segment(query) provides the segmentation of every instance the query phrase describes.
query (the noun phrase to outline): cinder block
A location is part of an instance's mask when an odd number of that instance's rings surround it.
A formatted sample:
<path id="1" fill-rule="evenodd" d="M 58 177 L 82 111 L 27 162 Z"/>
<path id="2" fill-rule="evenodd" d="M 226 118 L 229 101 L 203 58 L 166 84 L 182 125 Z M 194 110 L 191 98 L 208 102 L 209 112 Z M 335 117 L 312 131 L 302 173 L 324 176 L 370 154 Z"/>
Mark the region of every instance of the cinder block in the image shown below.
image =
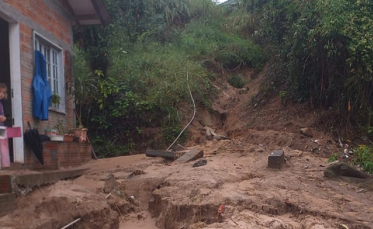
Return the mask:
<path id="1" fill-rule="evenodd" d="M 281 169 L 284 163 L 285 163 L 284 152 L 283 150 L 274 150 L 268 157 L 268 167 L 271 168 L 277 169 Z"/>

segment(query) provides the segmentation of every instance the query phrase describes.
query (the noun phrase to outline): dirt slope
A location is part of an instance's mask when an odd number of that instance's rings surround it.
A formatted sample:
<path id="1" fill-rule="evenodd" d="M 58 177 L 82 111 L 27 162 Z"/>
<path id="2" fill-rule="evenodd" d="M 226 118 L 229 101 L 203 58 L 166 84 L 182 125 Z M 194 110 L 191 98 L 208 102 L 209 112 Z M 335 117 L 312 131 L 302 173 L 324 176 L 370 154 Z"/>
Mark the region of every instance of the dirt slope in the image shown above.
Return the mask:
<path id="1" fill-rule="evenodd" d="M 323 111 L 309 110 L 307 104 L 289 104 L 285 106 L 278 97 L 267 101 L 259 93 L 261 75 L 251 80 L 251 71 L 244 71 L 248 89 L 236 89 L 227 84 L 224 78 L 219 79 L 214 84 L 219 93 L 210 110 L 198 109 L 196 118 L 188 130 L 189 138 L 186 146 L 202 148 L 208 164 L 200 167 L 192 167 L 194 162 L 179 165 L 160 158 L 147 158 L 143 155 L 96 160 L 86 165 L 91 169 L 83 176 L 71 181 L 61 181 L 54 185 L 38 189 L 29 196 L 18 199 L 17 210 L 11 215 L 0 219 L 0 224 L 7 228 L 48 228 L 61 227 L 76 218 L 83 218 L 74 228 L 117 228 L 146 229 L 241 228 L 305 228 L 309 229 L 334 228 L 372 228 L 373 222 L 373 184 L 357 179 L 327 179 L 323 174 L 329 155 L 338 150 L 335 140 L 318 125 L 320 118 L 325 117 Z M 284 149 L 287 161 L 281 170 L 267 169 L 267 155 L 275 149 Z M 218 134 L 230 136 L 229 140 L 208 140 L 205 135 L 205 126 L 215 129 Z M 103 192 L 108 174 L 113 174 L 115 188 L 110 195 Z M 308 127 L 312 129 L 313 137 L 307 137 L 299 132 L 299 128 Z M 222 217 L 217 216 L 218 207 L 222 205 L 226 206 Z M 192 110 L 186 109 L 185 117 L 191 116 Z"/>

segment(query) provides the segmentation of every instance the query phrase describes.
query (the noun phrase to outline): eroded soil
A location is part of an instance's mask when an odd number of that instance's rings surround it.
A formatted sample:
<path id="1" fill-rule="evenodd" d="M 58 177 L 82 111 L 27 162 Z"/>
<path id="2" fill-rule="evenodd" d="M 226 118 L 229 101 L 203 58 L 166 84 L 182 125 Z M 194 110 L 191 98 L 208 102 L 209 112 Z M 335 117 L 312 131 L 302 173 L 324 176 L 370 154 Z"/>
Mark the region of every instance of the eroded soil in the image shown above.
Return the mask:
<path id="1" fill-rule="evenodd" d="M 59 228 L 77 218 L 82 218 L 73 228 L 116 228 L 147 229 L 240 228 L 305 228 L 309 229 L 334 228 L 371 228 L 373 224 L 373 186 L 361 180 L 339 178 L 332 180 L 325 178 L 323 172 L 327 165 L 327 158 L 331 153 L 342 150 L 330 134 L 317 125 L 321 119 L 326 117 L 324 111 L 309 110 L 307 104 L 284 104 L 278 97 L 267 101 L 258 95 L 261 76 L 251 79 L 250 71 L 245 71 L 248 89 L 234 89 L 222 79 L 217 81 L 215 87 L 220 92 L 212 106 L 212 111 L 198 109 L 196 117 L 189 129 L 188 148 L 197 147 L 203 150 L 207 164 L 200 167 L 192 167 L 193 163 L 177 164 L 162 158 L 147 158 L 143 155 L 95 160 L 86 165 L 89 169 L 87 173 L 78 179 L 58 182 L 54 185 L 40 188 L 29 195 L 17 199 L 17 208 L 13 214 L 0 218 L 1 228 Z M 285 150 L 286 162 L 281 170 L 267 168 L 268 154 L 277 149 Z M 203 126 L 214 128 L 218 134 L 230 136 L 229 140 L 207 140 Z M 116 188 L 109 194 L 103 192 L 108 174 L 113 174 L 116 181 Z M 312 129 L 312 137 L 305 136 L 298 131 L 305 126 Z M 225 205 L 225 210 L 220 218 L 216 212 L 221 205 Z M 187 106 L 185 117 L 193 113 Z"/>

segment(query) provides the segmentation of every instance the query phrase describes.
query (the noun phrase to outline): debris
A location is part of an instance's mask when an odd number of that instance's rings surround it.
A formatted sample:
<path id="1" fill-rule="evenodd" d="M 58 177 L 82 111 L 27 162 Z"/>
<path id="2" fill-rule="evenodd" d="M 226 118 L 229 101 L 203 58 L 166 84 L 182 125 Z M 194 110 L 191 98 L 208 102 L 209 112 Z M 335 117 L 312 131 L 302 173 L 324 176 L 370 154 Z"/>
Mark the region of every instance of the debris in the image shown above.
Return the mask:
<path id="1" fill-rule="evenodd" d="M 131 178 L 135 176 L 145 174 L 145 172 L 141 170 L 135 170 L 135 171 L 131 173 L 128 177 L 129 178 Z"/>
<path id="2" fill-rule="evenodd" d="M 214 139 L 218 141 L 221 140 L 225 140 L 230 139 L 229 137 L 222 135 L 216 134 L 215 130 L 211 128 L 206 126 L 205 128 L 204 126 L 204 128 L 206 132 L 206 137 L 208 140 L 212 140 Z"/>
<path id="3" fill-rule="evenodd" d="M 249 91 L 249 87 L 246 87 L 241 89 L 237 92 L 241 95 L 242 94 L 247 94 Z"/>
<path id="4" fill-rule="evenodd" d="M 151 157 L 162 157 L 166 159 L 172 159 L 173 161 L 174 157 L 174 153 L 172 151 L 156 150 L 146 150 L 146 156 Z"/>
<path id="5" fill-rule="evenodd" d="M 270 168 L 281 169 L 284 163 L 285 163 L 284 152 L 283 150 L 274 150 L 268 157 L 268 167 Z"/>
<path id="6" fill-rule="evenodd" d="M 60 229 L 64 229 L 68 228 L 77 222 L 81 220 L 81 218 L 79 218 L 75 220 L 63 227 Z"/>
<path id="7" fill-rule="evenodd" d="M 104 193 L 109 193 L 120 183 L 116 182 L 114 175 L 110 173 L 107 177 L 105 181 L 104 189 Z"/>
<path id="8" fill-rule="evenodd" d="M 110 192 L 106 197 L 106 199 L 110 196 L 111 196 L 112 193 Z"/>
<path id="9" fill-rule="evenodd" d="M 172 147 L 173 150 L 178 151 L 182 151 L 187 150 L 189 149 L 179 144 L 177 144 L 177 145 Z"/>
<path id="10" fill-rule="evenodd" d="M 198 167 L 203 166 L 207 164 L 207 160 L 201 160 L 197 161 L 197 162 L 193 164 L 193 167 Z"/>
<path id="11" fill-rule="evenodd" d="M 225 209 L 225 205 L 223 204 L 221 205 L 220 205 L 217 212 L 217 216 L 218 220 L 222 218 L 223 216 L 223 214 Z"/>
<path id="12" fill-rule="evenodd" d="M 204 154 L 202 149 L 197 148 L 193 148 L 195 149 L 191 149 L 190 151 L 186 153 L 182 156 L 177 159 L 174 163 L 179 164 L 186 163 L 197 159 L 203 157 Z"/>
<path id="13" fill-rule="evenodd" d="M 239 225 L 235 220 L 234 221 L 232 215 L 230 218 L 233 223 L 237 225 Z"/>
<path id="14" fill-rule="evenodd" d="M 370 176 L 366 174 L 344 163 L 340 162 L 329 165 L 324 171 L 324 176 L 330 178 L 334 178 L 339 176 L 343 176 L 361 178 L 367 178 Z"/>
<path id="15" fill-rule="evenodd" d="M 300 132 L 306 136 L 309 137 L 313 137 L 313 134 L 311 129 L 309 128 L 302 128 L 301 130 L 300 128 Z"/>
<path id="16" fill-rule="evenodd" d="M 349 229 L 349 227 L 343 224 L 340 224 L 340 228 L 345 229 Z"/>

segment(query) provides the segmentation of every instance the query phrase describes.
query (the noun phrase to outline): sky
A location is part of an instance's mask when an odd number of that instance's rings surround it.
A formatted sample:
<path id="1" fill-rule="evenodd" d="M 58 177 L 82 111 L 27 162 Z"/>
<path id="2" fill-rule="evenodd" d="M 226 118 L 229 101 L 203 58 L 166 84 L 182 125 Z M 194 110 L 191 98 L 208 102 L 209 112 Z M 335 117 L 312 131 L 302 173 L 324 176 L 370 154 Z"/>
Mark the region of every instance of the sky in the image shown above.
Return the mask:
<path id="1" fill-rule="evenodd" d="M 222 3 L 228 0 L 217 0 L 217 2 Z"/>

